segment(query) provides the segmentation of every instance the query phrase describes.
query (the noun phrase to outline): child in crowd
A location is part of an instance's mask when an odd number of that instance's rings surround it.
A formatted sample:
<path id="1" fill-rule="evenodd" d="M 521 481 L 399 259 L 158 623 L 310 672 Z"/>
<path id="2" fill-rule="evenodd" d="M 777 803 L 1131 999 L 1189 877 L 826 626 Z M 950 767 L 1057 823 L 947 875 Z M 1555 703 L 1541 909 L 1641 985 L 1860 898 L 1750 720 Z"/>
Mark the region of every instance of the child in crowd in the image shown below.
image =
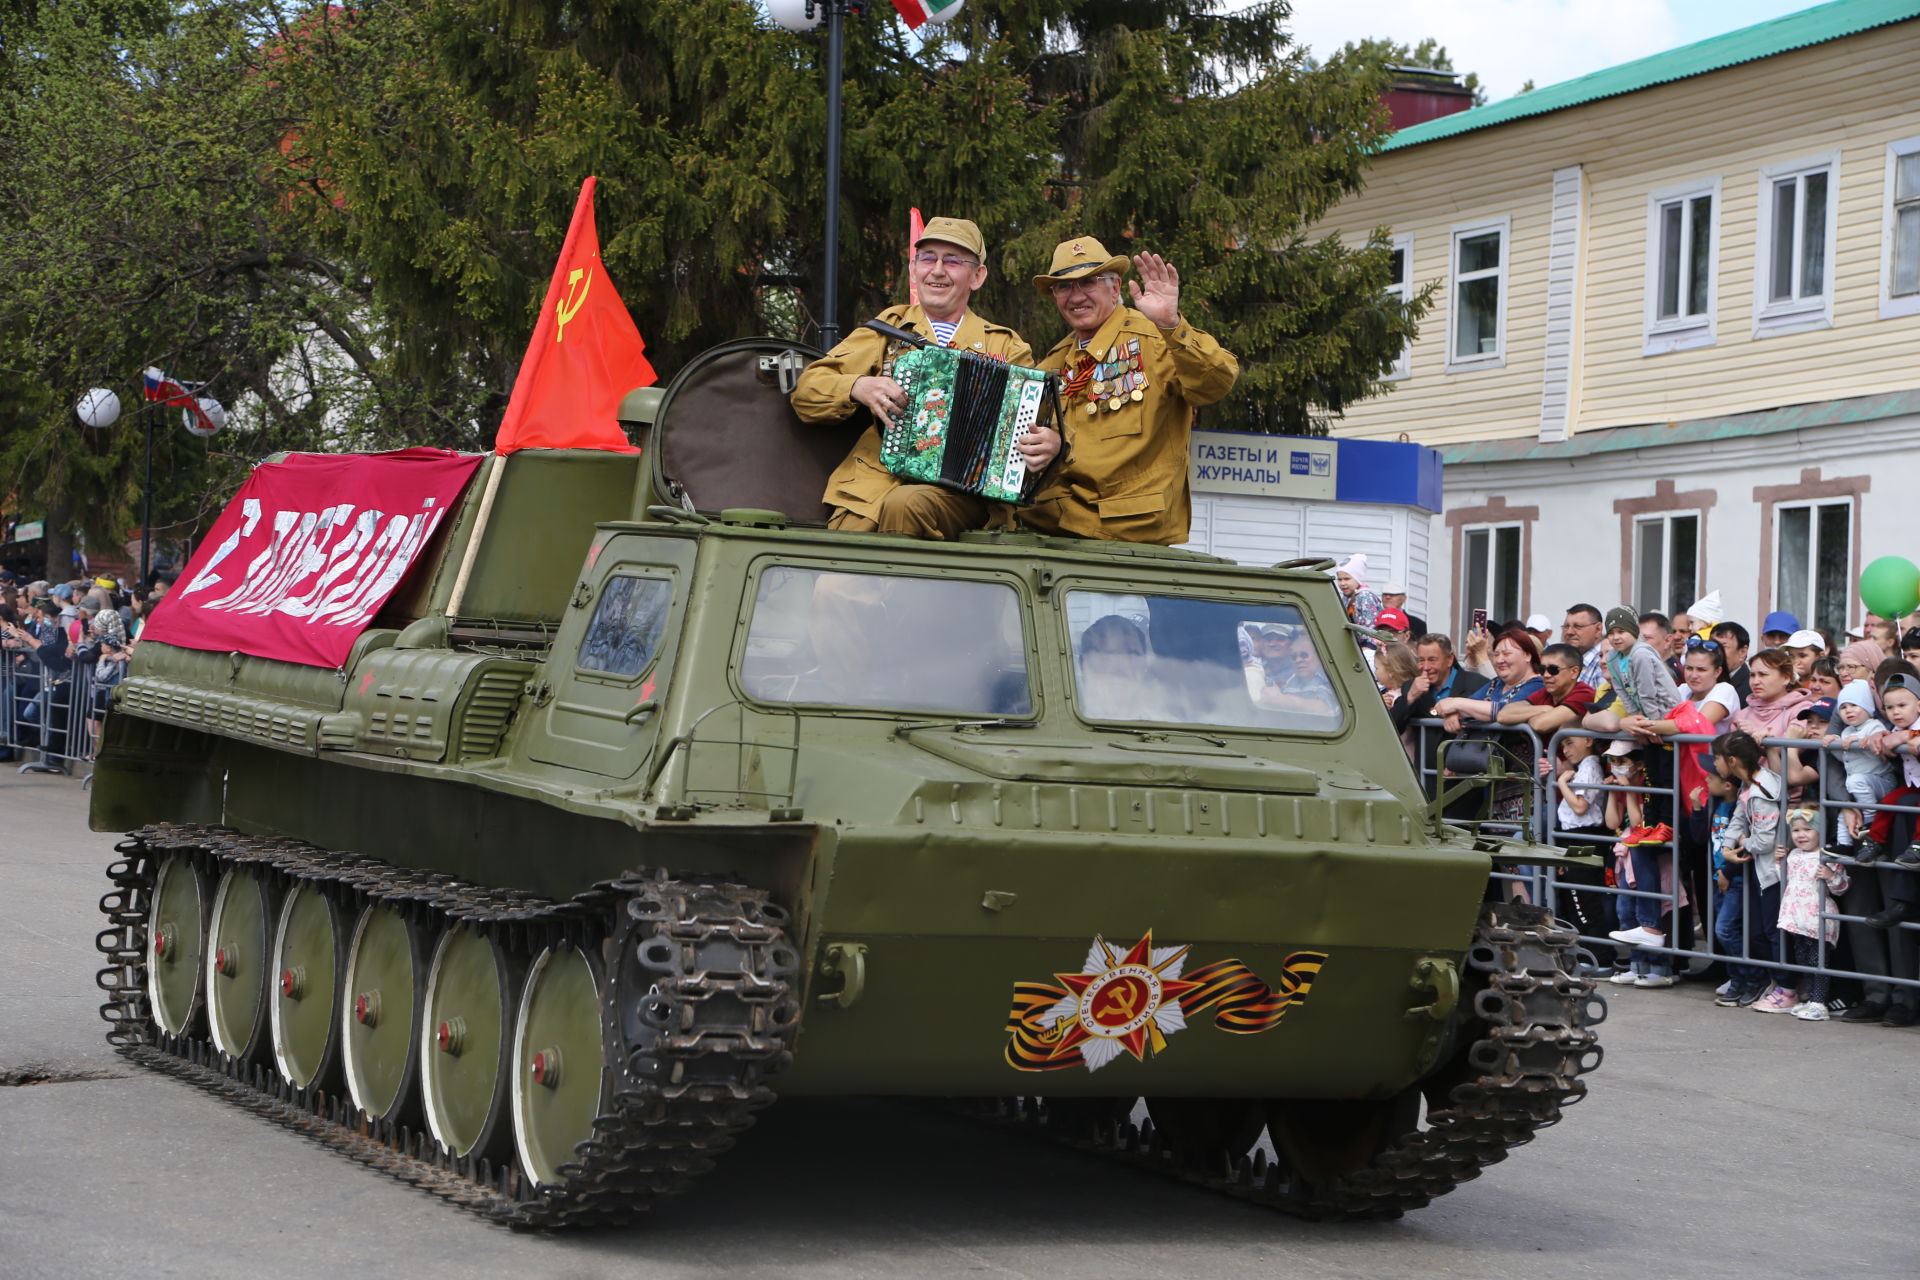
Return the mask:
<path id="1" fill-rule="evenodd" d="M 1667 934 L 1662 926 L 1665 905 L 1660 896 L 1671 884 L 1672 855 L 1662 846 L 1666 838 L 1648 830 L 1645 823 L 1647 773 L 1638 750 L 1627 740 L 1613 742 L 1606 751 L 1607 783 L 1622 790 L 1607 791 L 1606 822 L 1609 828 L 1623 833 L 1621 841 L 1613 846 L 1616 862 L 1615 887 L 1623 891 L 1615 895 L 1620 928 L 1609 933 L 1611 939 L 1634 947 L 1629 969 L 1612 976 L 1611 983 L 1653 988 L 1674 986 L 1671 958 L 1642 948 L 1666 946 Z"/>
<path id="2" fill-rule="evenodd" d="M 1885 744 L 1894 747 L 1910 744 L 1920 737 L 1920 677 L 1895 673 L 1882 686 L 1882 707 L 1891 726 Z M 1859 840 L 1854 857 L 1858 864 L 1874 863 L 1885 855 L 1895 819 L 1894 811 L 1884 809 L 1877 812 L 1867 826 L 1865 837 Z M 1902 755 L 1904 783 L 1893 787 L 1879 797 L 1879 804 L 1913 806 L 1920 797 L 1920 756 Z M 1897 901 L 1890 903 L 1883 922 L 1875 922 L 1875 927 L 1885 928 L 1906 918 L 1907 906 Z M 1920 867 L 1920 843 L 1916 843 L 1894 859 L 1899 866 Z"/>
<path id="3" fill-rule="evenodd" d="M 1894 764 L 1876 754 L 1864 744 L 1869 736 L 1886 732 L 1888 727 L 1876 717 L 1872 687 L 1864 680 L 1853 680 L 1843 688 L 1838 700 L 1838 713 L 1844 727 L 1840 733 L 1826 735 L 1824 741 L 1829 746 L 1838 745 L 1845 770 L 1845 788 L 1850 797 L 1863 803 L 1875 803 L 1898 783 Z M 1869 820 L 1860 809 L 1843 809 L 1843 824 L 1836 841 L 1843 847 L 1851 847 L 1860 837 Z"/>
<path id="4" fill-rule="evenodd" d="M 1557 763 L 1542 757 L 1540 768 L 1543 775 L 1552 774 L 1557 801 L 1553 841 L 1581 852 L 1600 852 L 1611 841 L 1605 823 L 1606 801 L 1602 786 L 1605 781 L 1597 739 L 1582 737 L 1561 738 Z M 1567 895 L 1568 913 L 1579 934 L 1588 937 L 1600 936 L 1615 917 L 1605 894 L 1575 889 Z M 1602 874 L 1589 868 L 1571 868 L 1561 876 L 1569 884 L 1601 884 Z"/>
<path id="5" fill-rule="evenodd" d="M 1718 775 L 1738 788 L 1732 815 L 1720 837 L 1719 850 L 1725 864 L 1743 874 L 1741 912 L 1744 937 L 1738 940 L 1746 960 L 1728 960 L 1729 973 L 1740 983 L 1728 997 L 1715 1000 L 1725 1006 L 1770 1003 L 1769 1012 L 1787 1012 L 1798 1002 L 1793 992 L 1774 983 L 1775 972 L 1767 962 L 1777 961 L 1781 860 L 1778 854 L 1784 778 L 1769 765 L 1766 752 L 1757 739 L 1746 731 L 1738 730 L 1722 735 L 1705 749 Z"/>
<path id="6" fill-rule="evenodd" d="M 1808 968 L 1818 967 L 1824 946 L 1831 947 L 1838 939 L 1838 921 L 1827 918 L 1830 894 L 1844 893 L 1849 886 L 1845 868 L 1833 855 L 1821 849 L 1815 815 L 1808 809 L 1794 809 L 1786 817 L 1792 844 L 1784 858 L 1784 880 L 1778 924 L 1788 950 L 1787 961 Z M 1831 979 L 1824 973 L 1799 974 L 1795 1002 L 1785 1011 L 1804 1021 L 1829 1020 L 1828 993 Z M 1782 1012 L 1778 1005 L 1762 1000 L 1751 1006 L 1758 1012 Z"/>
<path id="7" fill-rule="evenodd" d="M 1706 772 L 1708 843 L 1713 886 L 1712 934 L 1720 954 L 1728 956 L 1739 955 L 1742 949 L 1745 885 L 1743 865 L 1727 862 L 1722 854 L 1722 839 L 1731 819 L 1738 787 L 1710 767 L 1711 756 L 1704 751 L 1698 754 L 1709 762 Z M 1733 975 L 1735 965 L 1728 963 L 1729 978 L 1715 989 L 1715 1005 L 1737 1008 L 1744 1000 L 1748 1005 L 1761 994 L 1761 984 Z"/>

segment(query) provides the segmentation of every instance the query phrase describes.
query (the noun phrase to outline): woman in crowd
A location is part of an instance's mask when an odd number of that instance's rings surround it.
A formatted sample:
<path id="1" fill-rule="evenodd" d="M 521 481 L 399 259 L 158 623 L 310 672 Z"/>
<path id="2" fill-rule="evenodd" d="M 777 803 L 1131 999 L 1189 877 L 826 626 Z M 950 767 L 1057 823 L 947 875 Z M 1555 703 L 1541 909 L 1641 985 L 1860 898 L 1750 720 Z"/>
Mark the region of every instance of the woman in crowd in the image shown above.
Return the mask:
<path id="1" fill-rule="evenodd" d="M 1836 657 L 1831 656 L 1815 658 L 1809 669 L 1805 681 L 1805 689 L 1816 699 L 1836 698 L 1846 682 L 1839 677 Z"/>
<path id="2" fill-rule="evenodd" d="M 1695 637 L 1687 641 L 1683 670 L 1686 699 L 1663 720 L 1634 715 L 1622 718 L 1621 727 L 1645 742 L 1678 734 L 1711 735 L 1720 733 L 1726 722 L 1742 708 L 1739 695 L 1728 681 L 1725 652 L 1719 642 Z M 1705 774 L 1697 759 L 1697 747 L 1680 746 L 1676 752 L 1680 770 L 1681 815 L 1676 835 L 1682 878 L 1694 903 L 1712 903 L 1708 890 L 1710 857 L 1709 820 L 1711 805 Z M 1681 939 L 1693 938 L 1691 913 L 1682 912 L 1678 924 Z"/>
<path id="3" fill-rule="evenodd" d="M 1458 733 L 1463 720 L 1493 721 L 1501 708 L 1515 701 L 1523 701 L 1544 686 L 1540 676 L 1541 660 L 1537 641 L 1523 629 L 1513 628 L 1501 632 L 1492 644 L 1491 659 L 1495 674 L 1493 681 L 1482 691 L 1484 697 L 1449 697 L 1436 702 L 1433 713 L 1442 718 L 1448 731 Z"/>
<path id="4" fill-rule="evenodd" d="M 1391 707 L 1398 699 L 1401 690 L 1418 672 L 1415 651 L 1407 644 L 1395 641 L 1387 643 L 1373 655 L 1372 669 L 1374 678 L 1381 691 L 1385 705 Z"/>
<path id="5" fill-rule="evenodd" d="M 1541 659 L 1537 640 L 1520 627 L 1503 630 L 1492 644 L 1491 659 L 1495 675 L 1478 697 L 1450 697 L 1439 700 L 1433 710 L 1449 733 L 1459 733 L 1464 721 L 1493 722 L 1502 708 L 1514 702 L 1522 702 L 1544 686 L 1540 673 Z M 1504 784 L 1495 794 L 1488 817 L 1492 822 L 1517 823 L 1526 812 L 1526 781 Z M 1526 738 L 1508 734 L 1505 748 L 1510 754 L 1524 749 L 1523 764 L 1508 771 L 1525 778 L 1537 769 Z"/>
<path id="6" fill-rule="evenodd" d="M 1747 733 L 1758 739 L 1786 737 L 1799 712 L 1814 701 L 1810 694 L 1794 685 L 1792 657 L 1781 648 L 1756 651 L 1749 659 L 1750 677 L 1750 694 L 1741 710 L 1732 717 L 1730 727 Z M 1776 748 L 1774 764 L 1780 763 Z"/>

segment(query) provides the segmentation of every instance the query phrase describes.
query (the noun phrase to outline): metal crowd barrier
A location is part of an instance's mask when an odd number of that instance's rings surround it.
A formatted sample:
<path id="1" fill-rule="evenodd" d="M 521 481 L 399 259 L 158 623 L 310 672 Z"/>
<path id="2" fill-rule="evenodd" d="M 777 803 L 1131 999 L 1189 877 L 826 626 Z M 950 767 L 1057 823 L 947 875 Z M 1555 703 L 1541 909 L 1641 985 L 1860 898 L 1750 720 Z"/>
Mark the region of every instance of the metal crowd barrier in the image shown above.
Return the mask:
<path id="1" fill-rule="evenodd" d="M 64 676 L 50 679 L 36 657 L 29 654 L 17 660 L 11 651 L 0 663 L 0 757 L 16 762 L 17 772 L 71 773 L 92 763 L 97 747 L 102 704 L 111 687 L 97 684 L 92 661 L 76 660 Z"/>
<path id="2" fill-rule="evenodd" d="M 1585 921 L 1594 899 L 1610 905 L 1629 898 L 1656 900 L 1666 929 L 1666 947 L 1629 947 L 1608 937 L 1604 929 L 1578 932 L 1583 942 L 1598 955 L 1638 951 L 1691 967 L 1721 961 L 1761 970 L 1763 975 L 1812 974 L 1920 989 L 1920 918 L 1879 930 L 1840 908 L 1872 876 L 1881 904 L 1902 900 L 1920 917 L 1920 872 L 1892 864 L 1901 847 L 1892 843 L 1877 863 L 1860 865 L 1833 838 L 1845 809 L 1915 815 L 1915 838 L 1920 838 L 1920 803 L 1871 803 L 1828 795 L 1827 779 L 1844 773 L 1835 748 L 1815 738 L 1766 738 L 1759 741 L 1783 767 L 1787 750 L 1814 754 L 1815 778 L 1804 803 L 1782 803 L 1779 847 L 1791 847 L 1784 812 L 1799 806 L 1817 811 L 1822 849 L 1839 854 L 1852 879 L 1847 895 L 1830 895 L 1817 941 L 1817 962 L 1812 967 L 1793 963 L 1785 957 L 1784 936 L 1776 929 L 1776 955 L 1754 955 L 1754 933 L 1746 918 L 1757 900 L 1756 877 L 1749 863 L 1739 886 L 1743 909 L 1738 951 L 1724 949 L 1714 931 L 1723 899 L 1712 870 L 1711 831 L 1707 843 L 1682 850 L 1682 751 L 1697 751 L 1716 735 L 1676 734 L 1660 740 L 1673 748 L 1664 783 L 1614 784 L 1603 772 L 1599 794 L 1634 792 L 1664 801 L 1664 820 L 1675 834 L 1672 840 L 1641 845 L 1671 859 L 1670 887 L 1569 881 L 1550 865 L 1492 874 L 1494 882 L 1570 922 Z M 1572 737 L 1650 745 L 1628 734 L 1564 728 L 1545 741 L 1529 726 L 1474 725 L 1476 733 L 1491 733 L 1505 746 L 1505 756 L 1555 761 L 1546 774 L 1531 773 L 1532 800 L 1524 820 L 1503 834 L 1523 835 L 1543 844 L 1599 849 L 1608 868 L 1617 864 L 1612 850 L 1620 835 L 1609 827 L 1563 829 L 1558 826 L 1557 766 L 1561 742 Z M 1441 795 L 1447 733 L 1439 719 L 1414 721 L 1414 763 L 1429 797 Z M 1840 965 L 1824 935 L 1828 921 L 1838 922 L 1848 952 L 1867 951 L 1884 958 L 1884 972 Z M 1515 825 L 1468 817 L 1458 824 L 1481 829 Z M 1681 893 L 1687 888 L 1691 918 L 1683 937 Z M 1687 886 L 1694 870 L 1703 870 L 1698 887 Z"/>

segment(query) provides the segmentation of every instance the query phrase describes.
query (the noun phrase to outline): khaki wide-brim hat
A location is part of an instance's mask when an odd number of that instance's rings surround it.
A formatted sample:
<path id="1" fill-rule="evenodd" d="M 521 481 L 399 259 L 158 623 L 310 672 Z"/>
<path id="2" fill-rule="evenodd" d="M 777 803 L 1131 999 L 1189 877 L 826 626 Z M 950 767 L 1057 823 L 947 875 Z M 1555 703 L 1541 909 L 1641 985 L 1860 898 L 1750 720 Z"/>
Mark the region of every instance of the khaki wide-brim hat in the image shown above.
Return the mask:
<path id="1" fill-rule="evenodd" d="M 1110 255 L 1099 240 L 1083 236 L 1059 243 L 1054 252 L 1048 273 L 1032 277 L 1033 286 L 1042 293 L 1048 292 L 1052 285 L 1111 272 L 1123 274 L 1129 269 L 1130 261 L 1126 255 Z"/>

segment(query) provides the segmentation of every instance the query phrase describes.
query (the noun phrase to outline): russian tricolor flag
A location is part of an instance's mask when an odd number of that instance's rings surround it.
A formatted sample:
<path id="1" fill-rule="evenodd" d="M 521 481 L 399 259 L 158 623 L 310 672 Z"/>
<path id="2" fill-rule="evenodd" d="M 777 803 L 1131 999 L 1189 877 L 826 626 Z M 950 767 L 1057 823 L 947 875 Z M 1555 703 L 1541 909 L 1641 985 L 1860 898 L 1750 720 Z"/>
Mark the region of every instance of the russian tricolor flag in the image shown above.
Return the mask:
<path id="1" fill-rule="evenodd" d="M 195 394 L 200 384 L 190 388 L 173 379 L 157 367 L 147 367 L 143 373 L 143 392 L 145 400 L 185 409 L 193 414 L 203 429 L 210 435 L 219 429 Z"/>
<path id="2" fill-rule="evenodd" d="M 928 22 L 943 23 L 955 16 L 963 6 L 965 0 L 892 0 L 893 5 L 910 30 L 917 30 Z"/>

